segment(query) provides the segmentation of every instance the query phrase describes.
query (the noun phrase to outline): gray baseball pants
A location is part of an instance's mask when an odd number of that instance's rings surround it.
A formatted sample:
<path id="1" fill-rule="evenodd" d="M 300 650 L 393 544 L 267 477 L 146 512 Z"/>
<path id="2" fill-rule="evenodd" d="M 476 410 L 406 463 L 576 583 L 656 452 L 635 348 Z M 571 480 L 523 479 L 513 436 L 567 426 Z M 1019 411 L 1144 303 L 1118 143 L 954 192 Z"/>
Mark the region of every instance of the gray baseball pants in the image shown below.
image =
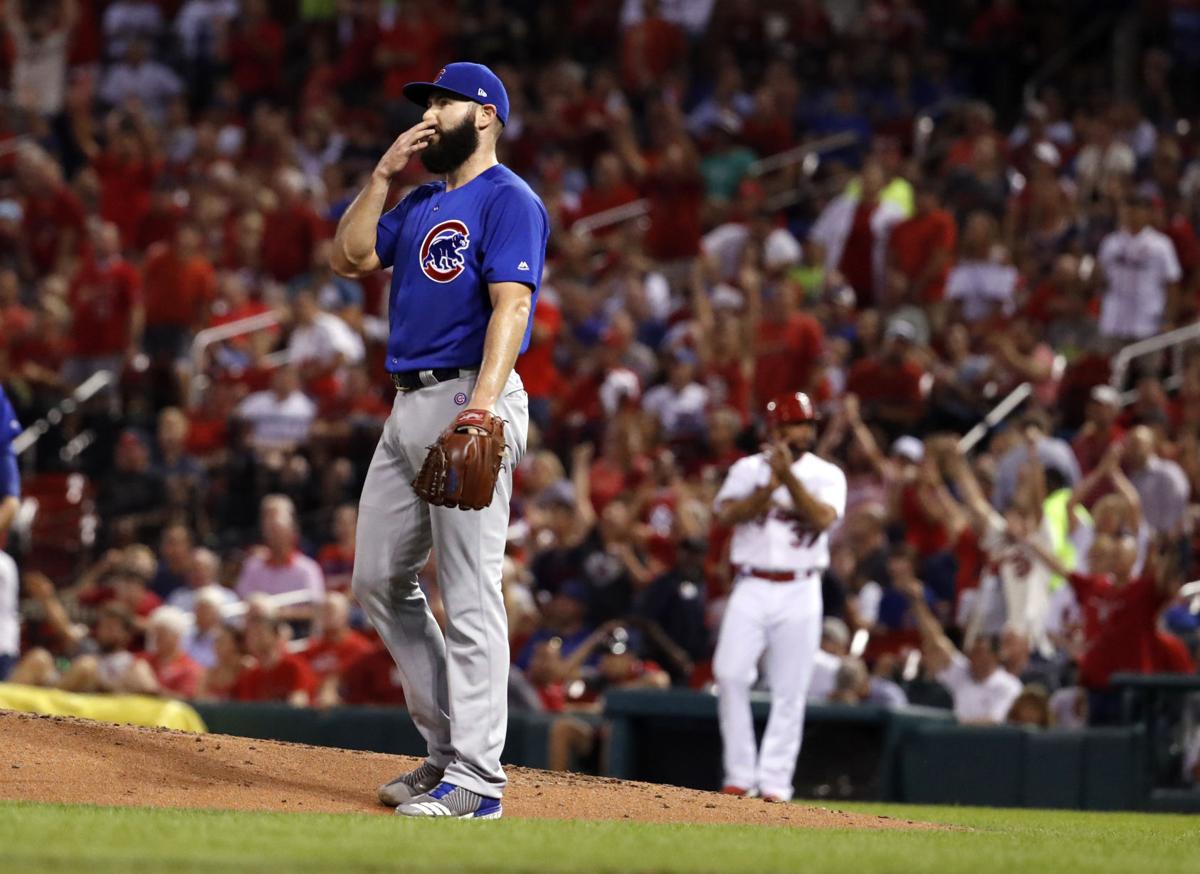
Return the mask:
<path id="1" fill-rule="evenodd" d="M 369 468 L 360 500 L 352 590 L 397 664 L 410 714 L 428 745 L 428 762 L 445 770 L 445 780 L 486 797 L 500 798 L 507 781 L 499 760 L 507 729 L 507 684 L 510 662 L 506 615 L 500 583 L 507 536 L 513 469 L 525 452 L 528 426 L 528 398 L 516 371 L 510 375 L 495 412 L 504 419 L 508 448 L 493 502 L 481 512 L 428 506 L 410 486 L 432 445 L 470 398 L 477 374 L 398 393 Z M 445 611 L 445 636 L 437 625 L 417 578 L 433 549 Z"/>

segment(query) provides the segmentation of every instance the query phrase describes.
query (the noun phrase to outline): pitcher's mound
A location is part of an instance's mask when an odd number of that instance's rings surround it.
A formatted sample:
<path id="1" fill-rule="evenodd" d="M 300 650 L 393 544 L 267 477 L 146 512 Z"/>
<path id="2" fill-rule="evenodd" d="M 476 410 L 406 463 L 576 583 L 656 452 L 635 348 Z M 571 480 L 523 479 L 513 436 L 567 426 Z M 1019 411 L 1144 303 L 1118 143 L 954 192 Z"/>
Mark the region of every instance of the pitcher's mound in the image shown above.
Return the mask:
<path id="1" fill-rule="evenodd" d="M 387 814 L 391 812 L 375 802 L 376 787 L 419 763 L 405 757 L 209 734 L 203 735 L 0 711 L 0 798 L 44 802 L 247 810 Z M 837 828 L 931 828 L 906 821 L 732 797 L 674 787 L 509 767 L 510 783 L 504 798 L 505 817 L 556 819 L 599 819 L 683 823 L 712 823 Z"/>

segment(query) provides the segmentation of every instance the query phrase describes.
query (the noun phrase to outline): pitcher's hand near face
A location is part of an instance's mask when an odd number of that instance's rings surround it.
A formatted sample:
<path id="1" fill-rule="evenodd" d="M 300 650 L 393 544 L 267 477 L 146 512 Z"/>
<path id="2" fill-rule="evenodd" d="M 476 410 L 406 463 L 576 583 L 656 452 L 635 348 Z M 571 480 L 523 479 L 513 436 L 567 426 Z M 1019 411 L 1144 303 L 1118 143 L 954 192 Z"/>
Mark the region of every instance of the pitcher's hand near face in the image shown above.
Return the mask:
<path id="1" fill-rule="evenodd" d="M 432 120 L 423 119 L 398 137 L 380 159 L 374 171 L 375 175 L 389 181 L 406 167 L 410 158 L 426 148 L 437 128 Z"/>

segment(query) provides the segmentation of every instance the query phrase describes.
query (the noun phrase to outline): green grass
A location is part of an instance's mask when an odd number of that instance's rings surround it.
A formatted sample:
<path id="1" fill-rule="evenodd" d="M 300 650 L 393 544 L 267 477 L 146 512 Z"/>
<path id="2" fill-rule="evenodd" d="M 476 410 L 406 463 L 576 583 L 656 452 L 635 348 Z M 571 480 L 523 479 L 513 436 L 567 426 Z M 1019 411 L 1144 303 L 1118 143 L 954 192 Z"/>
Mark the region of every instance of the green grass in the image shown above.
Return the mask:
<path id="1" fill-rule="evenodd" d="M 94 807 L 0 802 L 0 871 L 131 872 L 337 871 L 465 872 L 634 872 L 849 872 L 855 874 L 938 872 L 1088 874 L 1197 871 L 1199 820 L 1185 816 L 1076 813 L 882 805 L 836 805 L 845 809 L 969 827 L 970 831 L 904 832 L 813 831 L 765 828 L 503 820 L 498 822 L 407 821 L 375 816 L 246 813 Z"/>

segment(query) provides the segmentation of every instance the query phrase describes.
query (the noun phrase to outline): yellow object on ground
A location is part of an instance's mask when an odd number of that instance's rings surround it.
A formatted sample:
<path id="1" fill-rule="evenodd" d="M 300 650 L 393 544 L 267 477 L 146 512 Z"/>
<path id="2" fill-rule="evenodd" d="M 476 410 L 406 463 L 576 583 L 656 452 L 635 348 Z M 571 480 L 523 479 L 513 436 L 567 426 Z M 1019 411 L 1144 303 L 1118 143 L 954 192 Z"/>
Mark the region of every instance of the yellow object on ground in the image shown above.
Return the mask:
<path id="1" fill-rule="evenodd" d="M 10 710 L 56 716 L 69 716 L 113 723 L 124 723 L 152 727 L 162 727 L 203 734 L 207 729 L 200 715 L 188 704 L 178 700 L 136 695 L 77 694 L 27 685 L 0 683 L 0 709 Z"/>

